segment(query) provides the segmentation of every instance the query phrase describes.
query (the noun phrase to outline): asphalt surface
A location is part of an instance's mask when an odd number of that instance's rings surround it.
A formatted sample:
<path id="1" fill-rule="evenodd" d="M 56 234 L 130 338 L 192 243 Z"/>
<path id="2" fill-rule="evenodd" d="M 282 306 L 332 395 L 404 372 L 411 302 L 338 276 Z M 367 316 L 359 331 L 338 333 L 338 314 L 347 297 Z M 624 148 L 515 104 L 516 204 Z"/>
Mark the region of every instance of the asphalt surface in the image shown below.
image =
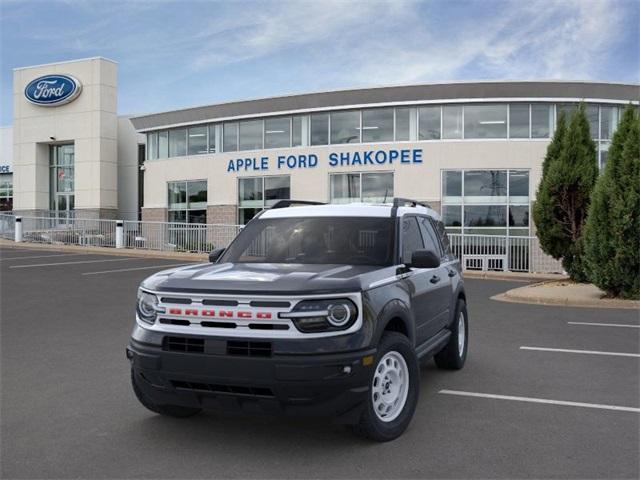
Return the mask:
<path id="1" fill-rule="evenodd" d="M 470 352 L 465 368 L 457 372 L 438 371 L 432 361 L 422 367 L 420 400 L 412 423 L 404 436 L 388 444 L 376 444 L 354 437 L 346 428 L 323 421 L 219 415 L 212 412 L 181 420 L 155 416 L 137 403 L 129 385 L 129 368 L 124 352 L 132 324 L 137 283 L 152 272 L 181 261 L 9 248 L 0 249 L 1 350 L 1 478 L 569 478 L 639 478 L 640 411 L 620 411 L 607 408 L 613 406 L 640 408 L 640 357 L 525 350 L 521 346 L 640 354 L 640 328 L 568 324 L 572 322 L 640 325 L 637 311 L 539 306 L 497 302 L 488 298 L 522 283 L 486 280 L 467 280 L 470 321 Z M 445 394 L 439 391 L 447 390 L 603 405 L 595 408 Z"/>

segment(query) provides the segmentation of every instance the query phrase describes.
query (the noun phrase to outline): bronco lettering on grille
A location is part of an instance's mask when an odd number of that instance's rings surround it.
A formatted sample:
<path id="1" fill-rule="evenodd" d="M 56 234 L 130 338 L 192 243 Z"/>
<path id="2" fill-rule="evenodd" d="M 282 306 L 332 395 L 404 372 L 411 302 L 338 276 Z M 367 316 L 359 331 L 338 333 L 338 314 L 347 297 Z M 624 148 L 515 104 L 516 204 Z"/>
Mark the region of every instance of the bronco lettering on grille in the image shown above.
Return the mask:
<path id="1" fill-rule="evenodd" d="M 189 308 L 185 309 L 172 307 L 168 309 L 168 313 L 171 315 L 198 316 L 212 318 L 210 317 L 247 319 L 272 319 L 272 312 L 256 311 L 239 311 L 206 309 L 201 309 Z"/>

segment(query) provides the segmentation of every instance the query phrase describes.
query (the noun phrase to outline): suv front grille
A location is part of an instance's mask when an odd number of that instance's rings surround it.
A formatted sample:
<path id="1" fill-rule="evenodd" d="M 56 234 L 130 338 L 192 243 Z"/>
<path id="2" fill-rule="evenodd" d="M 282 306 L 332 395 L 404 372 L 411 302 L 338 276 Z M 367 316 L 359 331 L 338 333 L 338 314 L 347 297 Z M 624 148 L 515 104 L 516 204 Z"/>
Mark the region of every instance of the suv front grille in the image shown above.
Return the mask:
<path id="1" fill-rule="evenodd" d="M 262 357 L 270 357 L 272 352 L 272 347 L 271 342 L 236 341 L 227 341 L 227 355 Z"/>
<path id="2" fill-rule="evenodd" d="M 207 392 L 216 393 L 221 393 L 237 395 L 257 396 L 264 397 L 274 397 L 273 391 L 269 388 L 263 387 L 241 386 L 211 384 L 173 380 L 172 380 L 171 381 L 172 386 L 177 389 L 184 390 Z"/>
<path id="3" fill-rule="evenodd" d="M 204 353 L 204 346 L 205 344 L 204 339 L 181 337 L 168 336 L 163 339 L 163 350 L 180 352 L 199 353 Z"/>

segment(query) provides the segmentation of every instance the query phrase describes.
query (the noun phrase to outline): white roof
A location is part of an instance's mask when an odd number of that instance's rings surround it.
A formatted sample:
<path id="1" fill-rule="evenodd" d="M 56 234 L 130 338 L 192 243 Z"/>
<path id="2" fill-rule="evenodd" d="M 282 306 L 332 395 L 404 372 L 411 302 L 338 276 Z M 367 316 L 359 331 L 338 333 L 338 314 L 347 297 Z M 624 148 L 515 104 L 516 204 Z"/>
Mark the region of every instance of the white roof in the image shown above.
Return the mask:
<path id="1" fill-rule="evenodd" d="M 279 218 L 304 217 L 391 217 L 392 204 L 373 204 L 351 203 L 349 204 L 305 205 L 266 210 L 260 218 L 268 219 Z M 437 212 L 429 208 L 421 206 L 411 207 L 403 206 L 398 208 L 397 215 L 400 216 L 410 213 L 419 213 L 428 215 L 439 220 L 440 216 Z"/>

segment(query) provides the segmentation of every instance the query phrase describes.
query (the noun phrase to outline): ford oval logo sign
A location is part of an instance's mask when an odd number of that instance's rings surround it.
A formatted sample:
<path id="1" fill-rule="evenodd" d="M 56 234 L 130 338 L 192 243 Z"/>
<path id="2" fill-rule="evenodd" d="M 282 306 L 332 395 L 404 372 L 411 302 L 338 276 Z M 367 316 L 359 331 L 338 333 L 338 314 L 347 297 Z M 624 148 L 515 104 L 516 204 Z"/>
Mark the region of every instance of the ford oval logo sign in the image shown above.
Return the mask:
<path id="1" fill-rule="evenodd" d="M 47 75 L 32 80 L 25 88 L 25 96 L 28 101 L 34 104 L 44 106 L 56 106 L 68 103 L 74 100 L 80 94 L 82 87 L 81 83 L 74 77 L 67 75 Z"/>

